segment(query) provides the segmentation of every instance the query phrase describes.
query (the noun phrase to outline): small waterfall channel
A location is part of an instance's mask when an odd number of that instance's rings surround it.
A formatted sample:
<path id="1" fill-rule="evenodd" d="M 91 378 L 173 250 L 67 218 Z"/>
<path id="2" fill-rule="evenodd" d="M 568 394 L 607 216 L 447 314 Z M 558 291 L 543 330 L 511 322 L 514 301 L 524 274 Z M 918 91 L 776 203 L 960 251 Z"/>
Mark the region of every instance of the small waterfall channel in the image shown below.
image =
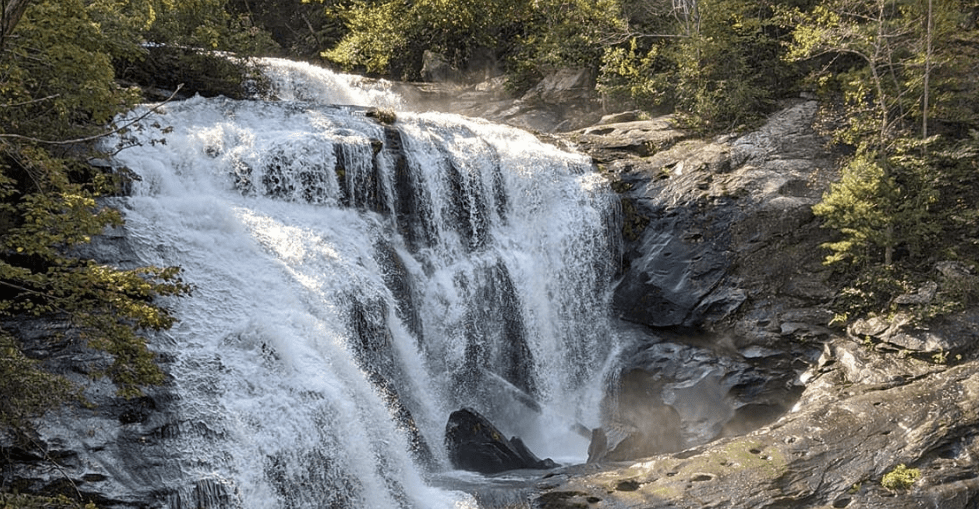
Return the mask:
<path id="1" fill-rule="evenodd" d="M 140 176 L 131 196 L 121 200 L 129 234 L 142 263 L 181 266 L 194 294 L 168 303 L 181 321 L 156 347 L 171 359 L 177 423 L 166 438 L 184 484 L 166 495 L 168 507 L 303 508 L 475 508 L 471 495 L 429 485 L 426 476 L 451 470 L 442 440 L 448 414 L 459 408 L 473 407 L 508 435 L 519 435 L 537 455 L 563 463 L 584 462 L 588 443 L 570 429 L 576 423 L 597 427 L 603 379 L 617 344 L 608 322 L 609 289 L 618 258 L 617 199 L 584 156 L 560 150 L 523 131 L 448 114 L 411 111 L 386 87 L 295 62 L 264 60 L 276 99 L 243 101 L 198 97 L 164 105 L 112 142 L 120 148 L 113 163 Z M 383 124 L 366 113 L 375 106 L 397 110 L 395 122 Z M 147 112 L 142 106 L 126 116 L 131 118 Z"/>

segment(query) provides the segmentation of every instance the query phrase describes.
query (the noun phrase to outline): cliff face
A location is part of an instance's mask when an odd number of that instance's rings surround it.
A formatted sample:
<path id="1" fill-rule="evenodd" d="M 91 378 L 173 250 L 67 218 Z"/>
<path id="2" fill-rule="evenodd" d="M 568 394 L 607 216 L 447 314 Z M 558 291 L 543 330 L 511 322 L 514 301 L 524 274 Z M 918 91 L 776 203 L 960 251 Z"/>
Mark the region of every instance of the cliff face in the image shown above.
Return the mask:
<path id="1" fill-rule="evenodd" d="M 975 310 L 967 310 L 924 327 L 914 327 L 904 319 L 859 321 L 847 330 L 832 327 L 830 306 L 835 294 L 819 245 L 828 238 L 811 211 L 831 179 L 832 161 L 812 127 L 817 113 L 816 102 L 802 101 L 789 105 L 760 129 L 742 136 L 723 136 L 712 141 L 694 140 L 665 118 L 599 125 L 571 133 L 569 138 L 593 156 L 622 194 L 625 244 L 624 273 L 614 291 L 614 311 L 636 331 L 634 346 L 623 354 L 619 379 L 606 397 L 603 427 L 590 450 L 594 464 L 569 468 L 550 477 L 530 504 L 536 508 L 607 507 L 768 507 L 974 507 L 979 501 L 979 483 L 972 467 L 977 447 L 975 392 L 979 384 L 976 348 L 979 326 Z M 896 486 L 892 472 L 902 464 L 921 475 L 906 487 Z M 968 268 L 942 261 L 935 272 L 973 280 Z M 905 298 L 909 303 L 935 293 L 931 286 Z"/>
<path id="2" fill-rule="evenodd" d="M 87 348 L 67 322 L 50 319 L 32 319 L 5 323 L 5 327 L 25 342 L 27 355 L 39 360 L 51 371 L 64 376 L 81 388 L 79 402 L 69 404 L 37 421 L 34 430 L 27 436 L 0 435 L 0 455 L 3 459 L 0 486 L 5 490 L 49 496 L 64 495 L 74 500 L 92 501 L 100 507 L 129 508 L 158 506 L 160 500 L 180 501 L 174 490 L 167 490 L 184 482 L 178 464 L 179 443 L 175 438 L 177 424 L 172 408 L 176 400 L 169 381 L 162 386 L 145 388 L 143 397 L 128 399 L 117 396 L 117 387 L 108 380 L 96 375 L 112 362 L 104 353 Z M 133 267 L 138 263 L 123 229 L 108 232 L 79 254 L 123 267 Z M 162 356 L 159 361 L 165 372 L 171 360 Z M 166 341 L 162 336 L 155 341 Z"/>

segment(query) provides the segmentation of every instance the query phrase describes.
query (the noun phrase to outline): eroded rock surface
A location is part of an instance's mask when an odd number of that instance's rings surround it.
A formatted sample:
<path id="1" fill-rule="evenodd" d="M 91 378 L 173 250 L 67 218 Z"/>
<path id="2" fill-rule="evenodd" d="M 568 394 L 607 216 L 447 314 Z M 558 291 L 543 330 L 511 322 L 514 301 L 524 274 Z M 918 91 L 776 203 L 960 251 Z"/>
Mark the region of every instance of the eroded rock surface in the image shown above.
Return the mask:
<path id="1" fill-rule="evenodd" d="M 807 374 L 812 378 L 795 412 L 789 413 L 773 424 L 741 437 L 723 439 L 678 453 L 651 457 L 629 464 L 618 464 L 597 472 L 570 469 L 560 474 L 564 483 L 555 483 L 537 498 L 535 507 L 698 508 L 704 507 L 725 508 L 884 508 L 941 507 L 945 509 L 970 508 L 979 503 L 979 479 L 974 460 L 979 451 L 979 371 L 974 360 L 951 368 L 909 358 L 897 360 L 852 344 L 859 352 L 852 358 L 866 383 L 850 383 L 847 379 L 855 369 L 838 362 L 824 363 Z M 921 476 L 908 490 L 888 490 L 881 485 L 882 477 L 900 464 L 919 469 Z M 568 503 L 556 503 L 561 494 L 575 494 L 564 498 Z M 883 378 L 891 383 L 876 383 Z"/>
<path id="2" fill-rule="evenodd" d="M 822 140 L 811 127 L 816 114 L 816 102 L 801 101 L 774 115 L 762 129 L 739 137 L 731 135 L 708 141 L 692 139 L 689 134 L 675 127 L 671 117 L 591 127 L 574 133 L 570 138 L 591 154 L 614 181 L 624 200 L 624 235 L 629 242 L 625 260 L 627 271 L 615 291 L 613 306 L 622 319 L 655 328 L 711 328 L 738 313 L 752 336 L 778 340 L 783 336 L 822 335 L 831 315 L 812 311 L 828 302 L 833 294 L 818 246 L 825 239 L 810 209 L 820 198 L 832 166 Z M 800 324 L 785 332 L 782 325 L 791 322 Z M 797 321 L 801 312 L 807 321 Z"/>
<path id="3" fill-rule="evenodd" d="M 706 443 L 719 437 L 739 435 L 773 421 L 791 408 L 802 389 L 797 372 L 806 367 L 790 354 L 773 350 L 747 349 L 744 356 L 710 347 L 713 338 L 706 337 L 697 345 L 669 341 L 639 344 L 622 352 L 615 383 L 606 397 L 601 433 L 593 438 L 588 461 L 621 461 L 681 450 Z"/>

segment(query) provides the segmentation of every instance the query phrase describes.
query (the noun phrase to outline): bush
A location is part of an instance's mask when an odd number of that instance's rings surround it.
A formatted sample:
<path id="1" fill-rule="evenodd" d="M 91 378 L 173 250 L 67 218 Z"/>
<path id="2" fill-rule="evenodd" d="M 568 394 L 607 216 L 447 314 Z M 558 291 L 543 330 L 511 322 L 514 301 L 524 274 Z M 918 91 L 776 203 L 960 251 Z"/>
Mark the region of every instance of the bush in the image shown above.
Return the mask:
<path id="1" fill-rule="evenodd" d="M 900 464 L 890 472 L 883 476 L 881 483 L 884 488 L 892 491 L 909 489 L 920 476 L 920 470 L 916 468 L 907 468 L 904 464 Z"/>

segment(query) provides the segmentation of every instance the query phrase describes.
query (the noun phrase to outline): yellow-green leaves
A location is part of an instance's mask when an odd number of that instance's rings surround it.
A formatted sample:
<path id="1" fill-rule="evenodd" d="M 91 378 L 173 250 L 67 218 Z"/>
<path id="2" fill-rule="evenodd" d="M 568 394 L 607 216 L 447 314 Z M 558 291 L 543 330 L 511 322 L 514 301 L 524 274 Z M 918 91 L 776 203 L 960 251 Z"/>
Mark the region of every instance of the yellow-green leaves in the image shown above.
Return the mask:
<path id="1" fill-rule="evenodd" d="M 172 315 L 155 300 L 161 297 L 181 295 L 190 289 L 179 280 L 179 269 L 147 267 L 125 270 L 72 256 L 72 248 L 86 243 L 109 227 L 122 224 L 118 211 L 99 205 L 89 182 L 72 183 L 68 177 L 70 163 L 49 156 L 35 148 L 0 144 L 0 196 L 4 196 L 0 213 L 0 318 L 24 314 L 39 316 L 53 314 L 69 319 L 77 332 L 93 347 L 107 352 L 114 360 L 104 373 L 116 382 L 122 396 L 138 395 L 140 385 L 160 383 L 163 376 L 146 344 L 144 332 L 169 328 L 174 322 Z M 34 364 L 17 363 L 18 369 L 27 369 Z"/>

